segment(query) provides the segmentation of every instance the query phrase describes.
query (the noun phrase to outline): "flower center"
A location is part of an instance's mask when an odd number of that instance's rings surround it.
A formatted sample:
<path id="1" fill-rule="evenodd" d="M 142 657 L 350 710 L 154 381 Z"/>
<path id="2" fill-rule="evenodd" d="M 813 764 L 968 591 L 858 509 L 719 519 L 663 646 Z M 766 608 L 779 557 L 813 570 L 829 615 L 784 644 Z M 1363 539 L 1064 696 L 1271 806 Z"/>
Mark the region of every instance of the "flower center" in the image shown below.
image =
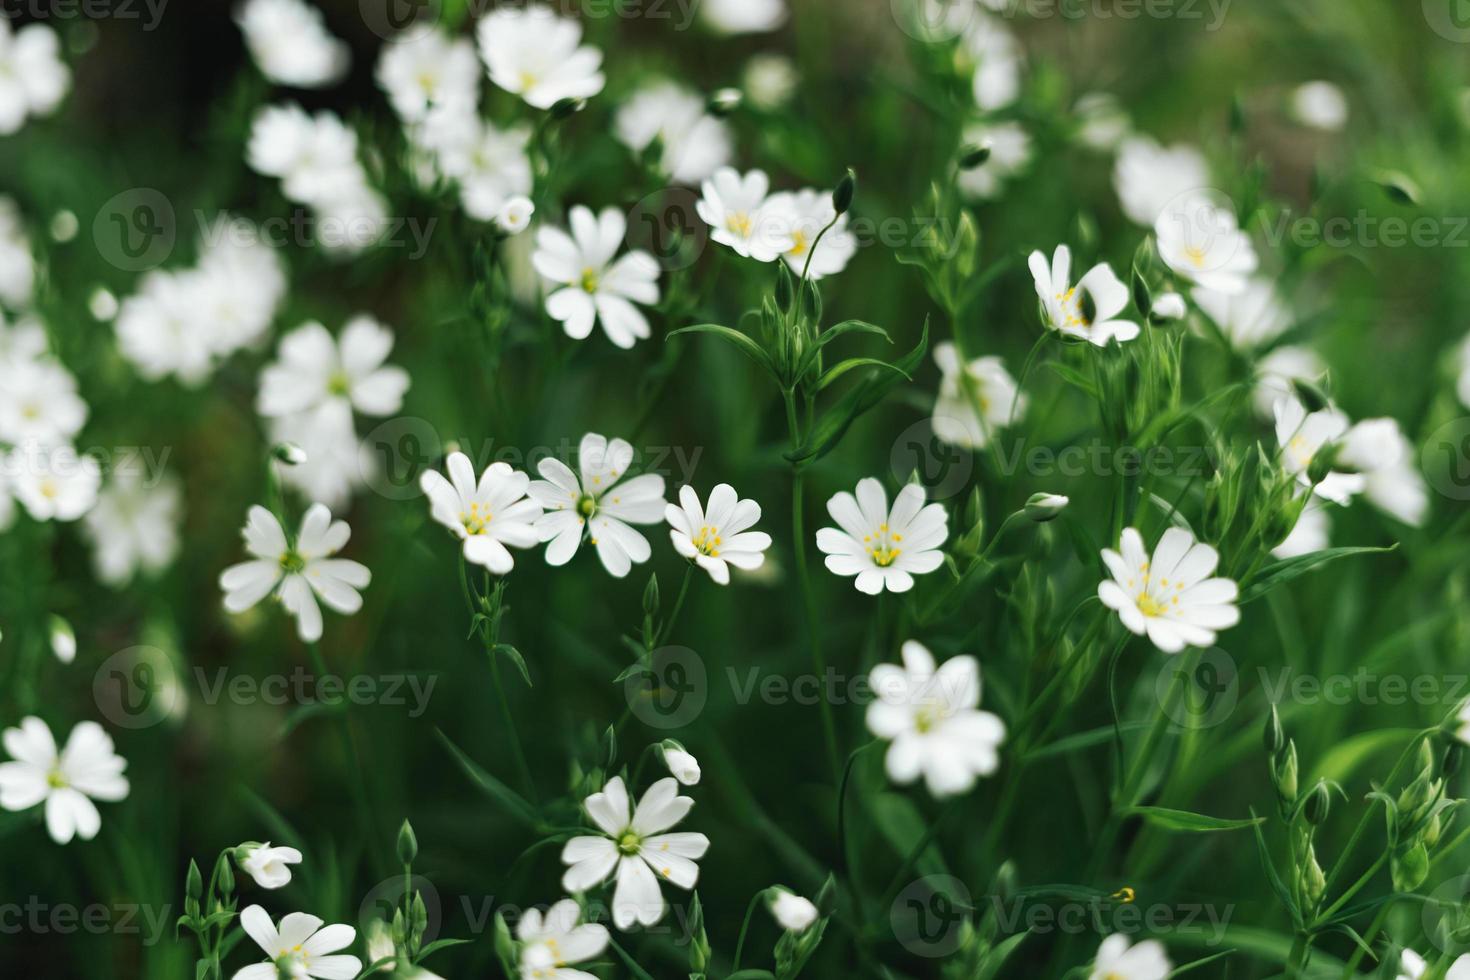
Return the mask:
<path id="1" fill-rule="evenodd" d="M 599 271 L 591 267 L 586 267 L 582 272 L 580 284 L 582 289 L 590 294 L 595 294 L 599 287 Z"/>
<path id="2" fill-rule="evenodd" d="M 293 550 L 289 550 L 280 557 L 280 566 L 288 573 L 300 573 L 306 566 L 306 561 L 300 554 Z"/>
<path id="3" fill-rule="evenodd" d="M 641 838 L 634 832 L 630 830 L 624 832 L 619 838 L 617 842 L 618 849 L 623 855 L 630 856 L 635 856 L 640 852 L 641 846 Z"/>
<path id="4" fill-rule="evenodd" d="M 904 540 L 902 534 L 891 533 L 888 524 L 884 523 L 879 526 L 876 533 L 864 536 L 864 543 L 870 556 L 877 566 L 884 567 L 891 566 L 902 553 L 902 549 L 896 546 Z"/>
<path id="5" fill-rule="evenodd" d="M 918 706 L 914 718 L 915 728 L 921 734 L 931 732 L 946 716 L 943 707 L 937 704 L 926 704 Z"/>
<path id="6" fill-rule="evenodd" d="M 350 379 L 344 371 L 337 371 L 330 376 L 327 383 L 328 393 L 333 396 L 344 397 L 350 394 Z"/>
<path id="7" fill-rule="evenodd" d="M 808 239 L 805 230 L 798 230 L 793 233 L 793 247 L 789 250 L 788 254 L 799 257 L 805 255 L 808 249 Z"/>
<path id="8" fill-rule="evenodd" d="M 692 544 L 702 553 L 711 557 L 718 557 L 722 538 L 718 529 L 712 526 L 706 525 L 700 529 L 699 534 L 692 539 Z"/>
<path id="9" fill-rule="evenodd" d="M 521 71 L 519 77 L 519 79 L 522 91 L 528 90 L 536 86 L 538 82 L 536 75 L 529 71 Z"/>
<path id="10" fill-rule="evenodd" d="M 276 958 L 275 963 L 278 977 L 284 980 L 292 980 L 309 976 L 307 972 L 307 957 L 299 945 L 289 950 L 284 951 Z"/>
<path id="11" fill-rule="evenodd" d="M 727 228 L 733 233 L 743 238 L 749 238 L 753 229 L 753 223 L 750 216 L 747 212 L 738 212 L 728 215 L 726 220 Z"/>
<path id="12" fill-rule="evenodd" d="M 47 775 L 47 782 L 48 786 L 54 789 L 58 789 L 67 787 L 68 783 L 65 777 L 59 769 L 52 769 Z"/>
<path id="13" fill-rule="evenodd" d="M 1165 605 L 1149 593 L 1144 593 L 1138 597 L 1137 604 L 1140 611 L 1147 617 L 1154 618 L 1161 616 L 1166 610 Z"/>
<path id="14" fill-rule="evenodd" d="M 483 506 L 478 503 L 471 503 L 468 512 L 461 512 L 461 521 L 467 533 L 472 536 L 487 534 L 489 525 L 494 518 L 488 505 Z"/>
<path id="15" fill-rule="evenodd" d="M 584 517 L 590 517 L 597 511 L 597 499 L 593 496 L 589 494 L 584 494 L 578 500 L 576 504 L 577 511 Z"/>
<path id="16" fill-rule="evenodd" d="M 1184 247 L 1183 252 L 1184 256 L 1197 268 L 1203 268 L 1206 258 L 1206 254 L 1205 250 L 1197 246 L 1192 245 Z"/>

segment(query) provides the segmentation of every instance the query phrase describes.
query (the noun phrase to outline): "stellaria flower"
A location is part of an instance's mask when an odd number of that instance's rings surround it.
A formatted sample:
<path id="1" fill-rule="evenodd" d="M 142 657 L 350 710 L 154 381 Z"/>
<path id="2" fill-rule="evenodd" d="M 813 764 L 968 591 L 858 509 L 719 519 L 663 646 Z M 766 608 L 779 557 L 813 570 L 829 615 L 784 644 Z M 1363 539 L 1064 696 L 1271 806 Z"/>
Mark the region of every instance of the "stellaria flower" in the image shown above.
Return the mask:
<path id="1" fill-rule="evenodd" d="M 0 765 L 0 808 L 17 812 L 44 803 L 47 831 L 56 843 L 66 844 L 76 837 L 90 841 L 100 830 L 100 815 L 92 800 L 115 802 L 127 797 L 130 785 L 123 773 L 127 763 L 115 753 L 112 740 L 96 722 L 84 721 L 73 728 L 64 747 L 59 752 L 49 727 L 40 719 L 31 715 L 22 720 L 19 727 L 3 731 L 3 746 L 12 759 Z"/>
<path id="2" fill-rule="evenodd" d="M 947 513 L 938 503 L 925 505 L 925 490 L 916 484 L 906 484 L 895 499 L 891 510 L 881 481 L 867 477 L 858 483 L 855 494 L 843 491 L 828 500 L 828 511 L 839 527 L 819 529 L 816 539 L 817 547 L 826 554 L 825 567 L 838 576 L 854 577 L 857 590 L 875 595 L 885 590 L 904 593 L 913 587 L 913 576 L 933 572 L 944 562 L 940 547 L 948 536 Z"/>
<path id="3" fill-rule="evenodd" d="M 1216 641 L 1216 631 L 1236 625 L 1240 614 L 1236 606 L 1239 590 L 1234 580 L 1212 576 L 1220 559 L 1215 548 L 1199 542 L 1186 530 L 1172 526 L 1164 532 L 1151 558 L 1138 531 L 1132 527 L 1123 529 L 1119 552 L 1104 548 L 1101 556 L 1112 577 L 1100 583 L 1097 592 L 1104 605 L 1116 611 L 1127 630 L 1137 635 L 1147 635 L 1157 648 L 1167 653 L 1178 653 L 1187 646 L 1208 647 Z"/>
<path id="4" fill-rule="evenodd" d="M 536 523 L 542 540 L 549 543 L 544 556 L 552 566 L 564 565 L 573 558 L 588 533 L 605 569 L 616 578 L 626 577 L 633 564 L 646 562 L 652 553 L 647 539 L 630 525 L 656 524 L 664 519 L 666 507 L 664 477 L 649 473 L 625 480 L 635 452 L 630 444 L 621 439 L 609 440 L 596 433 L 586 433 L 579 444 L 577 474 L 561 461 L 548 457 L 537 464 L 542 480 L 531 482 L 528 493 L 547 511 Z"/>

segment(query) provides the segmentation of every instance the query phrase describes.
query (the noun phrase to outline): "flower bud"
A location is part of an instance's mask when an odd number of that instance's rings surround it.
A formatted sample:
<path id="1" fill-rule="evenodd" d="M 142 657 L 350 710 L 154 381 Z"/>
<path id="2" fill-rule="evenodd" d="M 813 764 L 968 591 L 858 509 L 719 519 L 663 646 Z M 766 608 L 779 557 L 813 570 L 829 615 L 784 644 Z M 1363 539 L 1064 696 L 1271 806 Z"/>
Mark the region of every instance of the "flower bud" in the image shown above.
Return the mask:
<path id="1" fill-rule="evenodd" d="M 587 103 L 585 99 L 570 97 L 558 100 L 549 109 L 552 119 L 560 121 L 580 112 L 585 108 Z"/>
<path id="2" fill-rule="evenodd" d="M 745 97 L 739 89 L 727 87 L 717 91 L 710 96 L 706 108 L 709 113 L 717 117 L 727 117 L 739 109 Z"/>
<path id="3" fill-rule="evenodd" d="M 812 902 L 805 898 L 796 895 L 782 888 L 777 888 L 769 906 L 772 915 L 783 928 L 791 932 L 801 933 L 808 929 L 818 919 L 818 909 Z"/>
<path id="4" fill-rule="evenodd" d="M 652 615 L 658 612 L 661 600 L 659 586 L 656 574 L 652 573 L 643 593 L 642 604 L 645 614 Z"/>
<path id="5" fill-rule="evenodd" d="M 202 896 L 203 886 L 201 873 L 195 861 L 191 858 L 186 877 L 186 896 L 197 901 Z"/>
<path id="6" fill-rule="evenodd" d="M 298 444 L 291 442 L 283 442 L 275 445 L 271 451 L 273 457 L 278 461 L 287 465 L 295 466 L 304 464 L 307 460 L 307 454 Z"/>
<path id="7" fill-rule="evenodd" d="M 1043 492 L 1038 492 L 1030 497 L 1023 508 L 1025 515 L 1031 520 L 1037 523 L 1046 523 L 1056 519 L 1069 504 L 1069 500 L 1067 496 Z"/>
<path id="8" fill-rule="evenodd" d="M 984 164 L 991 157 L 992 149 L 989 145 L 977 145 L 971 144 L 963 147 L 958 161 L 960 169 L 967 171 L 972 170 Z"/>
<path id="9" fill-rule="evenodd" d="M 1450 743 L 1444 753 L 1441 769 L 1442 777 L 1448 780 L 1458 773 L 1463 763 L 1465 754 L 1465 745 L 1457 740 Z"/>
<path id="10" fill-rule="evenodd" d="M 399 861 L 405 865 L 411 865 L 417 856 L 418 850 L 418 845 L 415 834 L 409 821 L 405 819 L 402 824 L 397 839 L 396 848 Z"/>
<path id="11" fill-rule="evenodd" d="M 1314 848 L 1309 846 L 1306 863 L 1302 870 L 1302 878 L 1303 890 L 1310 903 L 1314 906 L 1321 901 L 1326 888 L 1326 880 L 1322 869 L 1316 857 Z"/>
<path id="12" fill-rule="evenodd" d="M 499 231 L 508 236 L 514 236 L 526 230 L 535 212 L 535 205 L 527 196 L 519 195 L 507 200 L 495 218 L 494 225 Z"/>
<path id="13" fill-rule="evenodd" d="M 855 195 L 856 183 L 856 174 L 850 167 L 833 191 L 833 205 L 838 216 L 845 214 L 850 209 Z"/>
<path id="14" fill-rule="evenodd" d="M 1178 292 L 1166 292 L 1158 297 L 1154 302 L 1149 315 L 1152 322 L 1159 323 L 1183 318 L 1188 310 L 1183 297 Z"/>
<path id="15" fill-rule="evenodd" d="M 1426 846 L 1421 841 L 1400 854 L 1393 855 L 1390 864 L 1392 881 L 1394 890 L 1400 892 L 1411 892 L 1417 889 L 1428 875 L 1429 869 L 1429 858 Z"/>
<path id="16" fill-rule="evenodd" d="M 698 784 L 701 777 L 701 769 L 696 758 L 675 740 L 665 740 L 660 747 L 663 759 L 670 772 L 681 785 L 690 786 Z"/>
<path id="17" fill-rule="evenodd" d="M 1322 410 L 1330 406 L 1330 401 L 1324 392 L 1316 385 L 1309 381 L 1299 378 L 1293 378 L 1290 382 L 1293 394 L 1302 404 L 1309 414 Z"/>
<path id="18" fill-rule="evenodd" d="M 1288 740 L 1285 749 L 1273 762 L 1273 777 L 1279 796 L 1284 803 L 1294 802 L 1297 794 L 1298 784 L 1298 763 L 1294 740 Z"/>
<path id="19" fill-rule="evenodd" d="M 1324 782 L 1319 781 L 1309 794 L 1304 809 L 1304 815 L 1308 823 L 1314 826 L 1320 826 L 1326 819 L 1330 811 L 1330 792 Z"/>
<path id="20" fill-rule="evenodd" d="M 49 638 L 52 652 L 61 663 L 69 664 L 74 661 L 77 650 L 77 642 L 73 629 L 67 620 L 57 615 L 52 615 L 49 619 Z"/>
<path id="21" fill-rule="evenodd" d="M 1264 745 L 1268 753 L 1274 756 L 1285 743 L 1284 731 L 1282 727 L 1276 705 L 1272 703 L 1264 731 Z"/>

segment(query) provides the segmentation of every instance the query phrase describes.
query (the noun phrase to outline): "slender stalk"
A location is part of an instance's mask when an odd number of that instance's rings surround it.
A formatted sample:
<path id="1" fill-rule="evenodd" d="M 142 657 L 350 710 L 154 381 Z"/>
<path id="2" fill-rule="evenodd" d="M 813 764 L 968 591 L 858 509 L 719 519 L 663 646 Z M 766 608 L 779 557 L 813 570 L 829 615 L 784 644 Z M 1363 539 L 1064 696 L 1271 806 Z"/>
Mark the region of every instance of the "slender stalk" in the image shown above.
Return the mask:
<path id="1" fill-rule="evenodd" d="M 695 567 L 695 563 L 689 562 L 686 568 L 676 600 L 672 611 L 660 630 L 656 638 L 655 648 L 660 647 L 667 641 L 682 610 Z"/>
<path id="2" fill-rule="evenodd" d="M 739 973 L 744 945 L 753 914 L 758 903 L 766 893 L 764 890 L 753 895 L 745 913 L 735 950 L 731 973 Z"/>

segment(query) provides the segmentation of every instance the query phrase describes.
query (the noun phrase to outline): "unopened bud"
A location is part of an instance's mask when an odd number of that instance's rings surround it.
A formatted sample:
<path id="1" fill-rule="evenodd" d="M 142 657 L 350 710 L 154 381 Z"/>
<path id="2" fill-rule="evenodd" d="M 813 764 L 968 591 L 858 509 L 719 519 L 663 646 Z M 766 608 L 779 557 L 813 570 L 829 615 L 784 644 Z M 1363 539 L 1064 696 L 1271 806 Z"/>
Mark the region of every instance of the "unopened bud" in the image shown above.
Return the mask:
<path id="1" fill-rule="evenodd" d="M 1149 316 L 1151 322 L 1158 323 L 1176 320 L 1183 318 L 1187 311 L 1185 300 L 1179 293 L 1170 291 L 1161 295 L 1154 301 Z"/>
<path id="2" fill-rule="evenodd" d="M 196 862 L 191 859 L 186 877 L 186 896 L 197 901 L 202 896 L 203 888 L 202 876 Z"/>
<path id="3" fill-rule="evenodd" d="M 855 195 L 856 185 L 856 174 L 850 167 L 833 191 L 833 203 L 836 213 L 840 215 L 847 213 L 851 206 Z"/>
<path id="4" fill-rule="evenodd" d="M 554 120 L 563 120 L 583 110 L 587 104 L 585 99 L 568 97 L 559 100 L 552 105 L 549 111 Z"/>
<path id="5" fill-rule="evenodd" d="M 1304 815 L 1309 824 L 1313 826 L 1320 826 L 1326 819 L 1330 811 L 1331 798 L 1327 785 L 1323 782 L 1318 782 L 1308 796 L 1304 809 Z"/>
<path id="6" fill-rule="evenodd" d="M 403 865 L 411 865 L 417 856 L 418 850 L 418 845 L 415 834 L 409 821 L 405 819 L 402 824 L 398 834 L 396 847 L 399 860 Z"/>
<path id="7" fill-rule="evenodd" d="M 1277 707 L 1273 704 L 1270 709 L 1264 732 L 1264 744 L 1267 752 L 1274 756 L 1285 743 L 1284 731 L 1281 724 Z"/>
<path id="8" fill-rule="evenodd" d="M 733 88 L 723 88 L 712 94 L 707 103 L 707 109 L 713 116 L 722 117 L 729 116 L 739 109 L 743 101 L 743 95 L 739 89 Z"/>
<path id="9" fill-rule="evenodd" d="M 991 156 L 992 148 L 988 145 L 968 145 L 962 149 L 958 162 L 961 169 L 967 171 L 972 170 L 986 163 Z"/>
<path id="10" fill-rule="evenodd" d="M 1043 492 L 1039 492 L 1030 496 L 1023 509 L 1025 514 L 1028 518 L 1037 523 L 1045 523 L 1056 519 L 1069 504 L 1069 500 L 1067 496 Z"/>
<path id="11" fill-rule="evenodd" d="M 1315 384 L 1307 380 L 1295 377 L 1291 382 L 1291 387 L 1294 394 L 1310 414 L 1322 410 L 1330 406 L 1330 401 L 1325 393 Z"/>
<path id="12" fill-rule="evenodd" d="M 298 444 L 290 442 L 283 442 L 275 445 L 271 451 L 274 458 L 284 464 L 294 466 L 301 465 L 307 462 L 307 454 Z"/>

